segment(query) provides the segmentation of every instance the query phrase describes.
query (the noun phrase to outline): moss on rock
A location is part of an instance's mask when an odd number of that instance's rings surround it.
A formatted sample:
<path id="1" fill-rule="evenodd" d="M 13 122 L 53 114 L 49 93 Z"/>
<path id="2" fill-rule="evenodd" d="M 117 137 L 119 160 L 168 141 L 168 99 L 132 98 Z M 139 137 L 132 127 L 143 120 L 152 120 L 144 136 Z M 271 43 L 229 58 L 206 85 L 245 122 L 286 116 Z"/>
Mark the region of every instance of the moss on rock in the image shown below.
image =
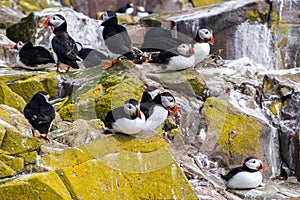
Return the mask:
<path id="1" fill-rule="evenodd" d="M 58 175 L 54 172 L 49 172 L 45 173 L 40 173 L 20 178 L 4 184 L 0 185 L 0 199 L 37 199 L 46 200 L 53 199 L 70 200 L 72 199 L 66 187 Z"/>
<path id="2" fill-rule="evenodd" d="M 31 98 L 32 98 L 34 94 L 40 91 L 44 91 L 48 93 L 51 96 L 55 96 L 56 94 L 59 81 L 58 76 L 56 72 L 52 72 L 52 73 L 37 75 L 29 78 L 25 80 L 16 81 L 11 83 L 8 85 L 11 89 L 13 91 L 19 95 L 23 97 L 26 102 L 29 102 Z"/>
<path id="3" fill-rule="evenodd" d="M 32 164 L 36 162 L 36 160 L 38 153 L 37 151 L 30 151 L 32 152 L 28 152 L 19 154 L 17 155 L 21 157 L 24 159 L 26 165 L 27 164 Z"/>
<path id="4" fill-rule="evenodd" d="M 15 93 L 4 83 L 0 81 L 0 104 L 4 104 L 17 109 L 18 111 L 23 112 L 24 106 L 25 108 L 26 103 L 22 97 Z"/>
<path id="5" fill-rule="evenodd" d="M 0 161 L 1 161 L 7 165 L 12 169 L 17 172 L 20 172 L 24 167 L 24 159 L 20 157 L 15 157 L 3 154 L 0 154 Z"/>
<path id="6" fill-rule="evenodd" d="M 208 130 L 209 132 L 213 132 L 217 134 L 217 141 L 223 152 L 232 156 L 242 156 L 246 157 L 249 155 L 254 155 L 258 156 L 260 153 L 260 136 L 261 126 L 258 121 L 255 120 L 255 118 L 240 113 L 236 113 L 231 109 L 229 104 L 225 101 L 217 98 L 212 97 L 207 99 L 204 105 L 203 111 L 205 115 L 209 121 Z"/>
<path id="7" fill-rule="evenodd" d="M 6 130 L 5 135 L 2 141 L 0 148 L 3 150 L 8 152 L 12 155 L 16 155 L 22 153 L 38 150 L 41 145 L 41 141 L 40 140 L 35 138 L 22 135 L 20 133 L 10 129 L 9 127 L 4 127 Z M 0 124 L 0 127 L 5 125 Z"/>
<path id="8" fill-rule="evenodd" d="M 10 167 L 6 164 L 4 162 L 0 161 L 0 178 L 3 178 L 10 177 L 16 174 L 16 172 Z"/>

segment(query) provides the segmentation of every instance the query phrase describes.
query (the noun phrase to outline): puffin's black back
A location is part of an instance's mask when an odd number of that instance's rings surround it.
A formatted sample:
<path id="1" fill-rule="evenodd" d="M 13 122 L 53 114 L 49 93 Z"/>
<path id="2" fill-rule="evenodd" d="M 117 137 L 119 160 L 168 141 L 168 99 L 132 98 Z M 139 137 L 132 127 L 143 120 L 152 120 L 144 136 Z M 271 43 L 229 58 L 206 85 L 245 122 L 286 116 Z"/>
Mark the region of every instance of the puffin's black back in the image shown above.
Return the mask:
<path id="1" fill-rule="evenodd" d="M 42 94 L 48 94 L 44 92 L 38 92 L 38 93 L 34 95 L 29 103 L 25 105 L 24 111 L 24 115 L 34 129 L 38 130 L 41 134 L 47 134 L 49 131 L 50 126 L 55 117 L 55 111 L 52 105 L 47 102 Z"/>
<path id="2" fill-rule="evenodd" d="M 20 59 L 25 65 L 30 66 L 35 66 L 40 64 L 55 63 L 55 62 L 51 54 L 48 50 L 43 47 L 39 46 L 33 47 L 32 43 L 29 41 L 24 41 L 25 43 L 25 45 L 23 46 L 19 52 L 19 55 Z"/>

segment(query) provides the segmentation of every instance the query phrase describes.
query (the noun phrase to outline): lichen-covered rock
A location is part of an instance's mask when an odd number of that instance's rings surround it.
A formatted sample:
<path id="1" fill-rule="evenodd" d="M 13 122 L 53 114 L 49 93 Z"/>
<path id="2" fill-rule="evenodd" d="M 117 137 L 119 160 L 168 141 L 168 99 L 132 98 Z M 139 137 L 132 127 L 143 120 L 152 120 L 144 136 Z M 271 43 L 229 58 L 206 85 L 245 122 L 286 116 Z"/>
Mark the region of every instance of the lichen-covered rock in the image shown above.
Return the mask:
<path id="1" fill-rule="evenodd" d="M 24 106 L 25 108 L 26 103 L 22 97 L 12 91 L 7 85 L 0 81 L 0 104 L 4 104 L 6 105 L 14 108 L 21 112 L 23 112 Z"/>
<path id="2" fill-rule="evenodd" d="M 10 167 L 6 164 L 4 162 L 0 161 L 0 178 L 4 178 L 12 176 L 16 174 L 16 172 Z"/>
<path id="3" fill-rule="evenodd" d="M 5 132 L 5 134 L 0 147 L 3 150 L 8 152 L 12 155 L 16 155 L 22 153 L 38 150 L 41 145 L 41 141 L 38 139 L 31 137 L 25 136 L 20 133 L 8 124 L 2 123 L 0 123 L 0 127 L 4 128 Z"/>
<path id="4" fill-rule="evenodd" d="M 77 147 L 65 150 L 43 155 L 40 160 L 40 166 L 49 169 L 56 169 L 69 190 L 73 199 L 88 199 L 101 197 L 105 197 L 109 199 L 148 198 L 152 199 L 159 198 L 165 198 L 196 199 L 194 192 L 180 169 L 174 159 L 167 143 L 159 135 L 148 135 L 148 133 L 141 133 L 140 136 L 134 137 L 123 135 L 114 135 L 109 137 L 105 137 Z M 140 187 L 132 187 L 138 185 Z"/>
<path id="5" fill-rule="evenodd" d="M 27 102 L 29 102 L 31 98 L 32 98 L 34 94 L 40 91 L 44 91 L 48 93 L 51 96 L 55 96 L 58 90 L 59 76 L 56 72 L 52 72 L 54 73 L 43 74 L 34 76 L 24 80 L 20 80 L 16 81 L 13 82 L 8 85 L 11 89 L 13 91 L 22 97 Z"/>
<path id="6" fill-rule="evenodd" d="M 1 112 L 0 119 L 2 120 L 14 127 L 14 129 L 18 130 L 22 135 L 32 136 L 31 130 L 29 122 L 25 119 L 24 115 L 15 109 L 6 105 L 0 104 L 0 114 Z"/>
<path id="7" fill-rule="evenodd" d="M 15 157 L 3 154 L 0 154 L 0 161 L 6 164 L 7 165 L 16 172 L 18 173 L 19 172 L 24 168 L 24 159 L 21 157 Z"/>
<path id="8" fill-rule="evenodd" d="M 19 22 L 21 18 L 25 16 L 24 14 L 15 10 L 11 9 L 11 6 L 12 2 L 10 3 L 7 2 L 9 1 L 4 1 L 4 2 L 8 4 L 4 4 L 3 6 L 3 1 L 0 2 L 0 27 L 1 29 L 5 29 L 15 23 Z"/>
<path id="9" fill-rule="evenodd" d="M 57 173 L 53 172 L 49 172 L 45 173 L 41 173 L 30 175 L 20 178 L 14 180 L 0 185 L 0 199 L 20 199 L 20 197 L 23 199 L 41 199 L 45 200 L 50 199 L 55 199 L 70 200 L 72 199 L 66 187 L 62 181 Z"/>
<path id="10" fill-rule="evenodd" d="M 260 155 L 260 132 L 262 128 L 260 123 L 253 117 L 240 113 L 234 111 L 227 102 L 219 98 L 211 97 L 205 101 L 203 109 L 203 113 L 209 121 L 207 130 L 209 133 L 207 140 L 211 140 L 215 139 L 222 153 L 232 156 L 239 156 L 246 157 L 249 155 Z M 214 149 L 216 144 L 208 143 L 208 146 L 204 145 L 203 149 L 210 151 Z"/>
<path id="11" fill-rule="evenodd" d="M 32 164 L 36 163 L 36 161 L 38 153 L 37 151 L 30 151 L 32 152 L 27 152 L 19 154 L 17 155 L 23 158 L 26 165 L 28 164 Z"/>

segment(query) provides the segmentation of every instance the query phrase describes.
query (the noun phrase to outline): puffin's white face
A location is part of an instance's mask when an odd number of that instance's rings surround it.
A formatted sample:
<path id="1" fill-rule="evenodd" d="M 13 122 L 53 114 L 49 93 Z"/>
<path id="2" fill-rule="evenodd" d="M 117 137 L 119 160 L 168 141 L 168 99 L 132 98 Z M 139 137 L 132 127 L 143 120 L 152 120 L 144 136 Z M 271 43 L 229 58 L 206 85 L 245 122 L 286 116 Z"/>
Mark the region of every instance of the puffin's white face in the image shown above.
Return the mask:
<path id="1" fill-rule="evenodd" d="M 265 164 L 261 161 L 257 159 L 253 158 L 254 159 L 251 159 L 247 161 L 244 163 L 249 169 L 256 170 L 264 169 L 265 168 Z"/>
<path id="2" fill-rule="evenodd" d="M 135 117 L 139 115 L 139 105 L 137 101 L 137 105 L 135 105 L 129 102 L 126 102 L 124 105 L 124 110 L 127 115 L 133 117 Z"/>
<path id="3" fill-rule="evenodd" d="M 177 48 L 177 52 L 181 55 L 187 57 L 193 55 L 194 53 L 192 46 L 193 45 L 187 44 L 180 44 Z"/>
<path id="4" fill-rule="evenodd" d="M 175 98 L 172 96 L 161 96 L 161 100 L 163 107 L 167 108 L 168 110 L 170 109 L 172 110 L 176 105 Z"/>
<path id="5" fill-rule="evenodd" d="M 19 41 L 16 46 L 17 49 L 19 50 L 23 49 L 21 48 L 27 43 L 25 43 L 21 41 Z"/>
<path id="6" fill-rule="evenodd" d="M 53 26 L 55 27 L 53 28 L 56 28 L 63 24 L 65 21 L 66 20 L 64 20 L 59 17 L 55 15 L 51 16 L 49 19 L 49 23 Z"/>
<path id="7" fill-rule="evenodd" d="M 213 37 L 213 32 L 211 30 L 204 28 L 200 29 L 199 28 L 198 33 L 199 37 L 203 40 L 207 41 L 211 41 L 211 40 Z"/>

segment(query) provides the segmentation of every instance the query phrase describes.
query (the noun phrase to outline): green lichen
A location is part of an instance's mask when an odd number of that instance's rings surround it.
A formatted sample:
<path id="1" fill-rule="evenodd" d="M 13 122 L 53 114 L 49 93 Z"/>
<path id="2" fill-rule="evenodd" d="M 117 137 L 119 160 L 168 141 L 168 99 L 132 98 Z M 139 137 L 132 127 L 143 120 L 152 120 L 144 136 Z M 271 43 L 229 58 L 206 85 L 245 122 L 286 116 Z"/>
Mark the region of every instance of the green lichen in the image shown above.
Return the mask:
<path id="1" fill-rule="evenodd" d="M 22 97 L 12 91 L 7 85 L 0 81 L 0 104 L 4 104 L 6 105 L 14 108 L 21 112 L 23 112 L 24 106 L 25 108 L 26 103 Z"/>
<path id="2" fill-rule="evenodd" d="M 1 160 L 0 162 L 0 178 L 3 178 L 10 177 L 16 174 L 16 172 L 3 162 Z"/>
<path id="3" fill-rule="evenodd" d="M 257 22 L 260 23 L 262 22 L 262 20 L 259 15 L 260 14 L 255 11 L 251 10 L 249 10 L 248 13 L 248 21 L 251 23 Z"/>
<path id="4" fill-rule="evenodd" d="M 210 5 L 222 2 L 224 2 L 224 0 L 193 0 L 192 2 L 194 3 L 195 7 L 201 7 Z"/>
<path id="5" fill-rule="evenodd" d="M 16 81 L 11 83 L 8 85 L 11 89 L 13 91 L 23 97 L 26 102 L 29 102 L 31 98 L 32 98 L 34 94 L 40 91 L 44 91 L 48 93 L 50 96 L 55 96 L 57 91 L 59 81 L 56 72 L 52 72 L 52 73 L 36 75 L 25 80 Z"/>
<path id="6" fill-rule="evenodd" d="M 8 152 L 12 155 L 15 155 L 27 152 L 34 151 L 38 150 L 41 145 L 41 141 L 40 140 L 35 138 L 22 135 L 18 132 L 15 132 L 10 130 L 6 128 L 6 132 L 0 147 L 3 150 Z"/>
<path id="7" fill-rule="evenodd" d="M 260 136 L 261 126 L 253 117 L 242 114 L 232 112 L 228 104 L 223 100 L 211 97 L 207 99 L 204 106 L 204 113 L 210 123 L 209 126 L 209 131 L 216 132 L 218 135 L 217 141 L 221 148 L 223 152 L 233 156 L 259 155 L 260 149 L 259 140 L 260 142 Z"/>
<path id="8" fill-rule="evenodd" d="M 20 157 L 15 157 L 3 154 L 0 154 L 0 161 L 1 161 L 11 168 L 13 170 L 16 172 L 20 172 L 24 167 L 24 159 Z"/>
<path id="9" fill-rule="evenodd" d="M 280 114 L 282 106 L 282 102 L 280 101 L 275 101 L 271 103 L 269 108 L 272 113 L 277 116 L 278 115 Z"/>
<path id="10" fill-rule="evenodd" d="M 23 200 L 24 199 L 39 199 L 43 200 L 52 199 L 71 200 L 72 199 L 66 187 L 58 175 L 54 172 L 48 172 L 46 173 L 40 173 L 16 179 L 10 182 L 0 185 L 0 199 L 20 199 L 21 196 Z"/>
<path id="11" fill-rule="evenodd" d="M 38 152 L 36 151 L 30 151 L 32 152 L 28 152 L 19 154 L 17 155 L 21 157 L 24 159 L 26 165 L 27 164 L 32 164 L 36 163 L 36 158 L 38 154 Z"/>

